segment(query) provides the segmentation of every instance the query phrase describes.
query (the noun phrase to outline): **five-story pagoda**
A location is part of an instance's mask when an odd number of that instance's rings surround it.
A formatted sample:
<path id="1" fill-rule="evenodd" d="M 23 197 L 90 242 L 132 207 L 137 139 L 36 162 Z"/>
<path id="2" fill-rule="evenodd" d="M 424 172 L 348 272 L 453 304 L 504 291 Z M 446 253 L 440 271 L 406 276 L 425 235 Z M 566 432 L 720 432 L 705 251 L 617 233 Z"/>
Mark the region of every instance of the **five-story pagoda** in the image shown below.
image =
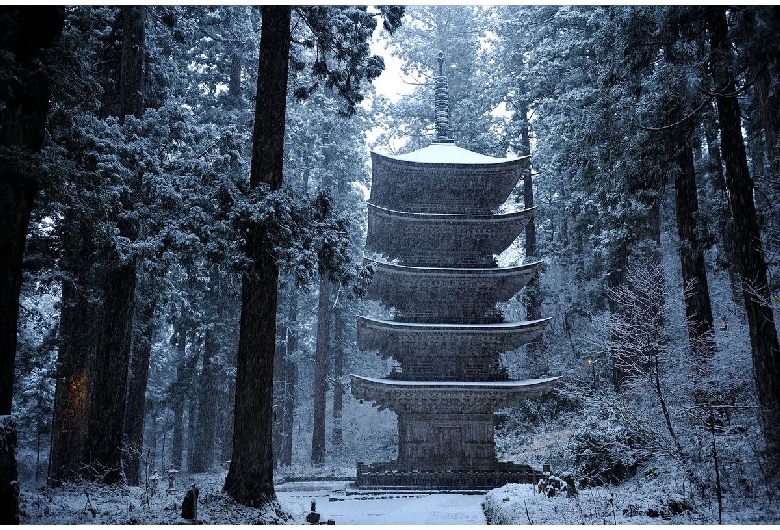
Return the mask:
<path id="1" fill-rule="evenodd" d="M 367 261 L 374 263 L 375 273 L 368 294 L 394 310 L 392 321 L 358 317 L 358 347 L 365 351 L 378 351 L 382 358 L 393 358 L 399 366 L 385 380 L 351 375 L 351 386 L 354 397 L 394 411 L 398 418 L 398 454 L 396 462 L 358 465 L 356 485 L 361 488 L 385 487 L 483 489 L 496 488 L 509 482 L 534 482 L 542 475 L 528 466 L 496 461 L 494 435 L 494 412 L 550 389 L 555 378 L 511 381 L 500 365 L 500 353 L 516 349 L 539 336 L 549 319 L 506 323 L 496 305 L 515 296 L 536 272 L 540 262 L 511 267 L 498 267 L 495 258 L 510 246 L 531 218 L 532 210 L 507 213 L 496 213 L 515 187 L 529 158 L 503 159 L 489 157 L 460 148 L 449 138 L 447 84 L 442 72 L 443 54 L 439 54 L 439 74 L 436 78 L 436 140 L 432 145 L 402 156 L 385 156 L 372 152 L 372 185 L 368 208 Z"/>

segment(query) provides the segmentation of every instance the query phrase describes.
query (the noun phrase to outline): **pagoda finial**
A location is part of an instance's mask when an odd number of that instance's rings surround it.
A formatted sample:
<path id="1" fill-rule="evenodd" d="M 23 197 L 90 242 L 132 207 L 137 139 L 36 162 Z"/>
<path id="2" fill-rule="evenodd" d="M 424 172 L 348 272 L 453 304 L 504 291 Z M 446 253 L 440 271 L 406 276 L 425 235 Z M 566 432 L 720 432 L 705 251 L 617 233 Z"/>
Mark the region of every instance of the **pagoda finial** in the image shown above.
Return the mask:
<path id="1" fill-rule="evenodd" d="M 443 72 L 444 56 L 443 51 L 439 51 L 438 57 L 439 75 L 435 77 L 435 118 L 436 134 L 435 143 L 454 143 L 453 139 L 449 137 L 449 101 L 447 79 Z"/>

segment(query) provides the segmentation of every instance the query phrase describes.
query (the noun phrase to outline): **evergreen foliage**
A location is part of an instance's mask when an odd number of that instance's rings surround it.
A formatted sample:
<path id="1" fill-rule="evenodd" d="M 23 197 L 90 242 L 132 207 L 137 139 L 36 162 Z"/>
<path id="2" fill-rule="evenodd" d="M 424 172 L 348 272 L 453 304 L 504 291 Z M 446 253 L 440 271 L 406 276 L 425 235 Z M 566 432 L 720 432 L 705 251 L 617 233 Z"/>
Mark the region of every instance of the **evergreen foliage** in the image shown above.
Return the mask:
<path id="1" fill-rule="evenodd" d="M 538 285 L 500 308 L 509 319 L 552 315 L 540 345 L 502 354 L 503 367 L 514 378 L 562 374 L 564 381 L 552 396 L 503 413 L 497 425 L 499 457 L 539 466 L 550 461 L 586 488 L 611 487 L 652 476 L 673 489 L 679 483 L 704 519 L 716 521 L 706 504 L 734 506 L 744 497 L 775 496 L 780 459 L 777 427 L 780 363 L 777 337 L 780 249 L 780 18 L 776 6 L 626 6 L 286 6 L 287 26 L 270 28 L 269 9 L 244 6 L 73 6 L 62 8 L 7 7 L 0 10 L 0 239 L 0 413 L 8 440 L 19 438 L 15 456 L 3 445 L 0 492 L 4 522 L 13 522 L 15 467 L 23 489 L 47 479 L 52 486 L 77 478 L 137 485 L 172 468 L 194 472 L 231 471 L 225 487 L 240 502 L 258 505 L 273 499 L 272 423 L 283 398 L 294 397 L 283 462 L 277 456 L 277 475 L 352 473 L 355 460 L 392 459 L 397 434 L 392 413 L 371 411 L 350 397 L 347 373 L 386 375 L 389 362 L 357 353 L 355 319 L 369 303 L 360 299 L 373 273 L 362 261 L 370 176 L 368 147 L 397 155 L 427 146 L 434 137 L 433 75 L 439 50 L 444 51 L 452 134 L 461 147 L 495 157 L 531 155 L 531 169 L 511 196 L 515 203 L 534 198 L 534 228 L 497 259 L 502 265 L 544 259 Z M 374 90 L 387 63 L 372 44 L 401 61 L 399 78 L 412 93 L 391 102 Z M 261 34 L 272 29 L 280 35 L 277 73 L 258 68 Z M 274 367 L 284 365 L 290 388 L 272 390 Z"/>

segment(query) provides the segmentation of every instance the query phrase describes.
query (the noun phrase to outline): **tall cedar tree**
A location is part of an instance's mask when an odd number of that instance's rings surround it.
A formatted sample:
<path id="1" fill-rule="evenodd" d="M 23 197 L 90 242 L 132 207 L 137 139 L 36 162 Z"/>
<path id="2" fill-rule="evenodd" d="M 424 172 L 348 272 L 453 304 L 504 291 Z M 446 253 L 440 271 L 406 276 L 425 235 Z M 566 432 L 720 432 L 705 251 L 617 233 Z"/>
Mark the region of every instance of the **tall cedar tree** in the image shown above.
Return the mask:
<path id="1" fill-rule="evenodd" d="M 128 375 L 126 407 L 123 430 L 123 435 L 125 450 L 122 465 L 126 480 L 129 485 L 140 485 L 140 465 L 143 447 L 143 429 L 146 393 L 148 374 L 155 328 L 153 319 L 157 303 L 156 293 L 151 290 L 151 280 L 147 280 L 138 284 L 139 289 L 136 295 L 135 315 L 133 320 L 135 326 Z"/>
<path id="2" fill-rule="evenodd" d="M 776 456 L 780 450 L 780 349 L 772 309 L 769 303 L 769 293 L 767 281 L 767 270 L 753 197 L 753 183 L 748 167 L 746 152 L 741 127 L 741 115 L 733 72 L 733 61 L 731 43 L 729 39 L 726 7 L 713 7 L 708 10 L 708 20 L 712 54 L 712 73 L 715 84 L 716 101 L 722 141 L 721 148 L 726 170 L 725 176 L 730 208 L 734 220 L 737 254 L 750 333 L 754 374 L 759 402 L 762 408 L 761 421 L 768 450 Z"/>
<path id="3" fill-rule="evenodd" d="M 237 500 L 248 505 L 259 506 L 274 499 L 272 439 L 273 417 L 272 399 L 279 269 L 264 226 L 256 224 L 250 227 L 244 248 L 251 263 L 243 276 L 234 419 L 233 453 L 224 489 Z M 312 70 L 316 79 L 313 85 L 296 89 L 295 96 L 304 99 L 316 89 L 321 81 L 345 103 L 344 115 L 352 115 L 356 104 L 361 101 L 360 86 L 363 79 L 370 81 L 379 76 L 385 65 L 380 57 L 369 55 L 368 41 L 375 25 L 373 17 L 362 8 L 311 6 L 296 8 L 296 13 L 315 37 L 307 43 L 312 47 L 316 41 L 318 52 Z M 289 56 L 291 41 L 291 8 L 287 6 L 263 6 L 250 183 L 253 189 L 265 184 L 272 192 L 281 188 L 282 180 Z M 403 8 L 382 8 L 385 29 L 392 31 L 400 25 Z M 328 61 L 332 53 L 336 60 Z"/>
<path id="4" fill-rule="evenodd" d="M 95 220 L 82 213 L 77 205 L 71 205 L 64 220 L 62 267 L 70 273 L 70 281 L 64 282 L 60 332 L 61 342 L 58 354 L 58 366 L 49 478 L 53 486 L 78 473 L 88 479 L 111 483 L 120 482 L 125 409 L 136 281 L 136 257 L 122 258 L 118 250 L 96 236 Z M 124 6 L 119 9 L 115 25 L 121 35 L 115 60 L 108 60 L 108 73 L 114 77 L 115 90 L 105 89 L 102 100 L 102 117 L 117 116 L 121 124 L 128 114 L 140 118 L 143 112 L 145 16 L 146 7 Z M 131 215 L 110 214 L 109 222 L 115 223 L 121 236 L 134 240 L 138 229 Z M 142 174 L 136 170 L 132 181 L 123 182 L 122 203 L 133 202 Z"/>
<path id="5" fill-rule="evenodd" d="M 136 258 L 122 259 L 114 248 L 108 250 L 107 274 L 103 280 L 103 303 L 100 330 L 97 337 L 97 348 L 90 372 L 91 382 L 90 397 L 87 404 L 87 432 L 83 461 L 88 464 L 87 477 L 107 483 L 116 483 L 122 481 L 121 464 L 128 369 L 130 360 L 133 314 L 136 283 Z M 108 104 L 109 112 L 118 116 L 121 123 L 128 114 L 140 119 L 144 109 L 143 99 L 146 7 L 141 6 L 123 6 L 120 10 L 122 36 L 118 99 L 115 110 Z M 135 240 L 137 228 L 133 222 L 119 219 L 117 224 L 121 235 Z M 140 182 L 130 182 L 131 197 L 140 187 Z M 135 170 L 135 179 L 141 181 L 140 171 Z"/>
<path id="6" fill-rule="evenodd" d="M 331 301 L 332 282 L 327 276 L 327 271 L 320 269 L 320 280 L 318 300 L 317 329 L 315 353 L 314 376 L 313 422 L 311 448 L 311 465 L 320 466 L 324 464 L 326 453 L 326 405 L 328 360 L 332 344 L 331 337 L 332 333 L 333 313 Z M 331 189 L 333 181 L 330 146 L 323 146 L 323 159 L 322 163 L 324 172 L 320 189 L 326 191 Z"/>
<path id="7" fill-rule="evenodd" d="M 668 83 L 670 94 L 676 101 L 667 107 L 671 113 L 671 122 L 679 122 L 683 126 L 662 133 L 672 141 L 676 152 L 675 159 L 676 168 L 671 169 L 674 175 L 675 209 L 678 236 L 680 241 L 679 252 L 684 289 L 683 293 L 687 325 L 696 374 L 695 380 L 698 385 L 708 374 L 708 359 L 714 351 L 713 330 L 713 320 L 703 246 L 700 241 L 699 215 L 699 204 L 695 169 L 693 133 L 696 122 L 684 118 L 699 101 L 692 98 L 689 93 L 679 88 L 679 79 L 684 79 L 685 57 L 671 44 L 663 49 L 676 77 Z M 676 7 L 671 9 L 668 17 L 660 27 L 670 33 L 668 40 L 672 42 L 680 42 L 682 30 L 698 26 L 687 17 L 696 12 Z M 696 392 L 697 398 L 703 397 L 700 387 Z"/>
<path id="8" fill-rule="evenodd" d="M 34 200 L 38 190 L 35 159 L 43 144 L 45 122 L 49 105 L 49 73 L 47 69 L 47 51 L 57 43 L 62 33 L 65 9 L 61 7 L 17 7 L 0 7 L 0 165 L 2 172 L 0 179 L 0 417 L 10 415 L 12 404 L 20 288 L 22 281 L 22 264 L 27 231 Z M 15 455 L 16 435 L 14 423 L 9 419 L 0 422 L 0 524 L 18 523 L 18 490 Z"/>
<path id="9" fill-rule="evenodd" d="M 273 420 L 273 363 L 275 348 L 278 267 L 274 257 L 263 244 L 263 227 L 254 225 L 247 236 L 246 253 L 252 262 L 243 277 L 234 420 L 233 450 L 230 467 L 225 481 L 224 490 L 237 500 L 251 506 L 259 506 L 275 499 L 273 480 L 272 432 Z M 291 8 L 287 6 L 263 6 L 250 179 L 252 189 L 267 183 L 271 191 L 280 189 L 282 184 L 283 150 L 289 61 Z"/>
<path id="10" fill-rule="evenodd" d="M 324 272 L 320 278 L 318 302 L 316 346 L 315 351 L 314 380 L 313 423 L 311 450 L 311 463 L 314 467 L 323 465 L 325 460 L 326 438 L 326 404 L 328 359 L 331 348 L 332 309 L 331 300 L 332 283 Z"/>

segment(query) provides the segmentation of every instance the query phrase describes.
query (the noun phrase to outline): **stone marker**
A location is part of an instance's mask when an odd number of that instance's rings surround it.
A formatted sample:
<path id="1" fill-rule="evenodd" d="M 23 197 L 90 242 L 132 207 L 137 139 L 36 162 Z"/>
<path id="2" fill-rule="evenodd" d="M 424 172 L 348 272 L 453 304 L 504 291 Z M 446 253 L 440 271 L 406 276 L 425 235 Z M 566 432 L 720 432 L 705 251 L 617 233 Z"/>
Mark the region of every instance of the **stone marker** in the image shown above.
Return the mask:
<path id="1" fill-rule="evenodd" d="M 187 492 L 182 503 L 181 515 L 183 519 L 193 520 L 197 520 L 197 502 L 199 494 L 199 490 L 194 483 Z"/>

